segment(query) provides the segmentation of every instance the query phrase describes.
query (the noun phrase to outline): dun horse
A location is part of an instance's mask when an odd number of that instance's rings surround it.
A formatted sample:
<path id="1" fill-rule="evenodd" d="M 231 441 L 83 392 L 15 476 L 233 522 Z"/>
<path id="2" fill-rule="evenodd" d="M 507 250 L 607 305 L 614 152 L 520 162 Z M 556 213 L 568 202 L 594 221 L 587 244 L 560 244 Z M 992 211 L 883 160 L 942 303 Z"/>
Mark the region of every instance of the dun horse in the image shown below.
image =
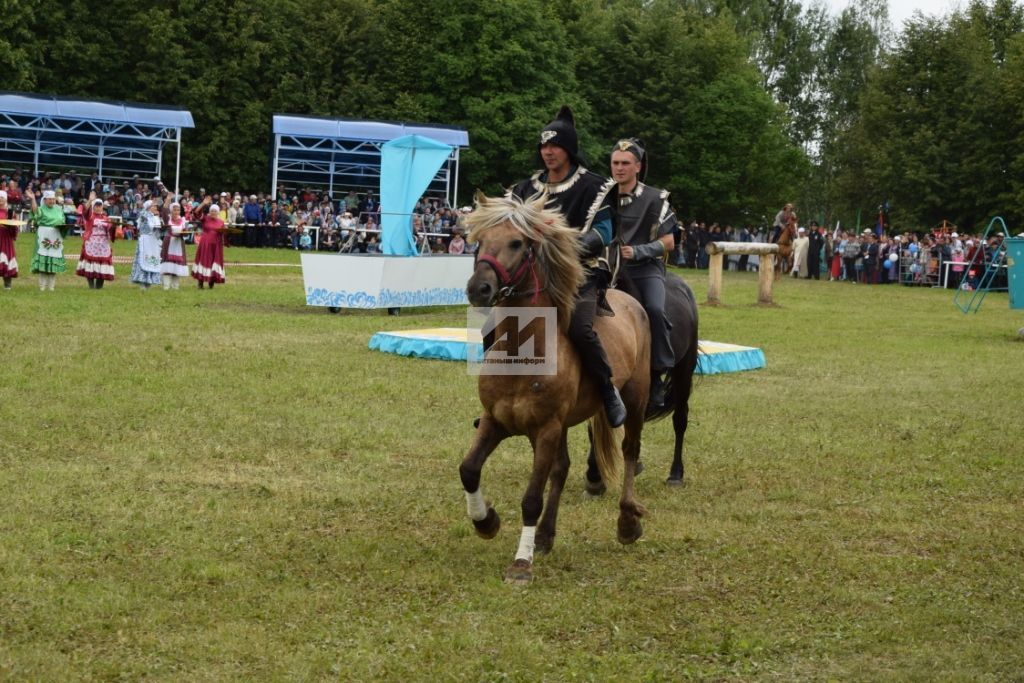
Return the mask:
<path id="1" fill-rule="evenodd" d="M 478 535 L 486 539 L 496 537 L 501 523 L 493 507 L 485 501 L 479 483 L 484 462 L 502 440 L 513 435 L 526 435 L 533 448 L 533 468 L 522 502 L 523 525 L 518 550 L 504 577 L 510 583 L 526 583 L 532 579 L 534 551 L 545 552 L 553 548 L 560 498 L 570 466 L 567 444 L 567 429 L 589 419 L 595 436 L 598 466 L 604 480 L 610 483 L 617 476 L 619 457 L 624 458 L 617 540 L 628 545 L 642 536 L 641 518 L 646 512 L 635 498 L 634 478 L 649 389 L 649 327 L 645 312 L 635 299 L 614 290 L 607 295 L 616 316 L 596 318 L 595 322 L 629 415 L 622 429 L 610 428 L 594 380 L 582 373 L 580 361 L 565 333 L 584 273 L 578 256 L 578 231 L 568 228 L 560 214 L 544 208 L 544 198 L 523 202 L 514 197 L 488 198 L 478 195 L 476 208 L 468 219 L 470 240 L 479 244 L 474 271 L 467 285 L 467 296 L 474 306 L 515 307 L 550 307 L 557 311 L 557 347 L 544 352 L 557 354 L 557 375 L 491 375 L 481 372 L 478 389 L 483 411 L 473 444 L 459 468 L 466 495 L 468 512 Z M 548 490 L 546 505 L 543 498 L 546 483 Z"/>

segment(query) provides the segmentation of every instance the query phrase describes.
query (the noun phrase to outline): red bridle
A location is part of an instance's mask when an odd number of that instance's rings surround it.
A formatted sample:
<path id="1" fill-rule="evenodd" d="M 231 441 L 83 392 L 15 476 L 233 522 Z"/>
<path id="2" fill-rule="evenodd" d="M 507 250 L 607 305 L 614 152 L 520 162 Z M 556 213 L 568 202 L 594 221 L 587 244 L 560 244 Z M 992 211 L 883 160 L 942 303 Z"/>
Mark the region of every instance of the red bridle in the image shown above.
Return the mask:
<path id="1" fill-rule="evenodd" d="M 514 272 L 510 274 L 498 260 L 489 254 L 477 254 L 476 263 L 483 262 L 492 268 L 499 281 L 499 288 L 495 300 L 495 304 L 512 296 L 520 296 L 532 293 L 528 291 L 521 292 L 516 290 L 526 278 L 527 274 L 531 276 L 533 285 L 531 305 L 536 305 L 541 288 L 535 268 L 535 255 L 531 244 L 527 249 L 525 254 Z"/>

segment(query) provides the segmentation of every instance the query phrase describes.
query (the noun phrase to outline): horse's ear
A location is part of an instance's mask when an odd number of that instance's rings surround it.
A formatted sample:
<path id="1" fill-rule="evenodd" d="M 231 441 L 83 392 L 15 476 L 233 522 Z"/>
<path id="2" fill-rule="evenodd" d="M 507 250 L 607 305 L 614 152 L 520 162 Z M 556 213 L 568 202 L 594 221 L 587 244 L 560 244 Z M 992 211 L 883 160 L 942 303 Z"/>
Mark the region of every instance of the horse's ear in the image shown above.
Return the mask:
<path id="1" fill-rule="evenodd" d="M 483 207 L 487 205 L 488 201 L 488 197 L 479 189 L 477 189 L 474 194 L 474 199 L 476 203 L 479 207 Z"/>

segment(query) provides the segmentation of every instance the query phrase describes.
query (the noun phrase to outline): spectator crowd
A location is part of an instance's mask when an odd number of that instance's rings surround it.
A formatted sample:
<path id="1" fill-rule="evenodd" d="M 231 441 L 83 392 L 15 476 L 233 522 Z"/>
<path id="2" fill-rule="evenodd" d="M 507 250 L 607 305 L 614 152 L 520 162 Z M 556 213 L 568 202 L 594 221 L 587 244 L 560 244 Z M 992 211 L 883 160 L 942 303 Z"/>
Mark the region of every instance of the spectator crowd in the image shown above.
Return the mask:
<path id="1" fill-rule="evenodd" d="M 837 227 L 830 230 L 812 221 L 808 226 L 799 228 L 794 247 L 798 256 L 789 275 L 809 279 L 826 279 L 854 284 L 894 284 L 976 288 L 988 265 L 1001 254 L 1000 247 L 1005 235 L 1000 232 L 984 238 L 981 234 L 962 235 L 948 227 L 920 232 L 907 231 L 897 235 L 880 234 L 874 230 L 852 231 Z M 699 269 L 708 269 L 709 257 L 705 249 L 709 242 L 771 242 L 774 236 L 768 226 L 734 228 L 730 225 L 710 224 L 693 221 L 681 228 L 676 240 L 677 248 L 669 259 L 677 266 Z M 732 270 L 755 270 L 760 266 L 757 255 L 729 256 L 728 268 Z M 1006 272 L 1002 268 L 990 286 L 997 288 L 1006 286 Z M 805 249 L 803 259 L 799 258 L 800 249 Z"/>
<path id="2" fill-rule="evenodd" d="M 906 284 L 976 288 L 986 266 L 999 255 L 1003 235 L 961 235 L 945 226 L 940 229 L 891 235 L 879 230 L 850 231 L 837 227 L 830 230 L 813 222 L 800 228 L 795 244 L 797 254 L 805 254 L 794 265 L 793 276 L 861 284 Z M 231 192 L 212 193 L 228 231 L 227 237 L 232 246 L 273 247 L 355 253 L 379 253 L 382 207 L 372 191 L 348 190 L 335 199 L 327 192 L 304 187 L 292 191 L 280 185 L 276 194 Z M 43 173 L 34 178 L 19 168 L 0 175 L 0 189 L 6 189 L 9 205 L 15 208 L 28 206 L 28 192 L 40 198 L 45 190 L 53 190 L 70 223 L 81 223 L 86 198 L 92 193 L 103 200 L 106 213 L 120 225 L 117 236 L 134 240 L 139 217 L 145 214 L 144 203 L 152 200 L 166 223 L 175 197 L 159 177 L 106 182 L 95 171 L 86 177 L 73 172 Z M 420 253 L 470 254 L 475 246 L 465 241 L 463 219 L 471 208 L 454 209 L 441 197 L 422 197 L 412 212 L 412 226 Z M 694 221 L 680 224 L 670 262 L 683 268 L 706 269 L 710 260 L 705 248 L 712 241 L 767 242 L 777 238 L 769 226 L 734 226 Z M 193 222 L 207 189 L 201 187 L 196 195 L 184 188 L 178 199 L 186 222 Z M 728 257 L 730 270 L 756 270 L 760 264 L 757 255 Z M 1005 287 L 1005 269 L 992 285 Z"/>
<path id="3" fill-rule="evenodd" d="M 361 193 L 351 190 L 336 199 L 326 192 L 303 187 L 293 191 L 279 185 L 276 198 L 267 193 L 245 194 L 239 191 L 210 193 L 220 208 L 221 218 L 228 228 L 227 237 L 231 245 L 253 247 L 288 247 L 293 249 L 361 253 L 380 252 L 380 223 L 382 207 L 372 191 Z M 69 223 L 81 225 L 86 199 L 93 193 L 102 200 L 107 213 L 118 225 L 118 238 L 135 239 L 139 217 L 144 215 L 145 202 L 152 200 L 166 222 L 172 202 L 180 203 L 185 220 L 193 223 L 203 197 L 208 195 L 206 188 L 199 188 L 198 194 L 184 188 L 176 199 L 159 177 L 142 180 L 139 176 L 118 182 L 102 180 L 96 172 L 86 176 L 70 171 L 63 173 L 43 173 L 34 177 L 19 169 L 0 174 L 0 189 L 6 189 L 9 203 L 13 208 L 28 208 L 30 193 L 40 200 L 44 191 L 54 191 Z M 452 209 L 442 197 L 423 197 L 413 209 L 412 224 L 420 253 L 469 253 L 472 247 L 464 241 L 463 217 L 470 208 Z"/>

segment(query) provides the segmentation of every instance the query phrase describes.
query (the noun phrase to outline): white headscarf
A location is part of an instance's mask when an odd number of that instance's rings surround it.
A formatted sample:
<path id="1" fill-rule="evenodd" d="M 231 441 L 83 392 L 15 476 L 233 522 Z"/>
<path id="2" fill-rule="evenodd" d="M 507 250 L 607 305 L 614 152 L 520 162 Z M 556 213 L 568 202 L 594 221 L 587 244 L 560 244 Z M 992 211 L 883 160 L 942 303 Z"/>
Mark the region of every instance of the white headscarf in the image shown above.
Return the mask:
<path id="1" fill-rule="evenodd" d="M 213 203 L 210 207 L 210 213 L 219 213 L 220 209 L 219 205 Z"/>
<path id="2" fill-rule="evenodd" d="M 42 195 L 43 199 L 56 199 L 56 195 L 55 191 L 51 190 L 44 190 Z"/>

